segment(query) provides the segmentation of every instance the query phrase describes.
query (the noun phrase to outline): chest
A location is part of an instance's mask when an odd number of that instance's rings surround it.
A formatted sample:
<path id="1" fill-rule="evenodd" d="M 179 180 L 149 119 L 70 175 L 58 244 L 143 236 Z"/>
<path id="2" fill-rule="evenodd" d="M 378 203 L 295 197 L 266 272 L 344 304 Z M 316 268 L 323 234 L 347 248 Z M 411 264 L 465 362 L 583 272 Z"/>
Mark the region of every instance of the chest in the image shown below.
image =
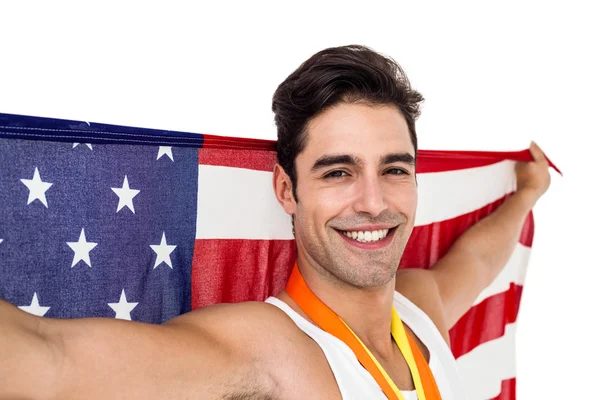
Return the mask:
<path id="1" fill-rule="evenodd" d="M 293 399 L 304 399 L 309 398 L 330 399 L 365 398 L 376 399 L 380 397 L 385 399 L 378 386 L 365 369 L 361 366 L 348 348 L 326 337 L 314 339 L 306 336 L 306 340 L 286 353 L 287 362 L 282 362 L 276 373 L 277 391 L 280 398 Z M 394 352 L 389 358 L 377 357 L 379 361 L 390 377 L 402 391 L 414 390 L 414 386 L 409 367 L 397 346 Z M 418 344 L 428 361 L 429 355 L 424 345 L 417 339 Z"/>

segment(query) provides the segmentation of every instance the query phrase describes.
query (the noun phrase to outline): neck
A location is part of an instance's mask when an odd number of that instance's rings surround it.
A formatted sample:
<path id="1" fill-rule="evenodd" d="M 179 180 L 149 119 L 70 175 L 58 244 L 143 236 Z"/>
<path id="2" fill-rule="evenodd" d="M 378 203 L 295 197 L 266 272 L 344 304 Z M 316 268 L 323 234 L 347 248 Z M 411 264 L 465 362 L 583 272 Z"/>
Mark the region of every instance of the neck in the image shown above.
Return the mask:
<path id="1" fill-rule="evenodd" d="M 361 288 L 350 285 L 332 276 L 330 280 L 323 277 L 323 273 L 330 274 L 325 271 L 321 271 L 298 260 L 298 267 L 307 285 L 314 294 L 344 321 L 369 349 L 385 357 L 392 354 L 394 343 L 390 335 L 390 326 L 393 303 L 393 296 L 395 288 L 394 279 L 382 286 L 366 288 Z M 306 318 L 311 319 L 289 298 L 288 294 L 284 292 L 277 297 L 285 301 Z"/>

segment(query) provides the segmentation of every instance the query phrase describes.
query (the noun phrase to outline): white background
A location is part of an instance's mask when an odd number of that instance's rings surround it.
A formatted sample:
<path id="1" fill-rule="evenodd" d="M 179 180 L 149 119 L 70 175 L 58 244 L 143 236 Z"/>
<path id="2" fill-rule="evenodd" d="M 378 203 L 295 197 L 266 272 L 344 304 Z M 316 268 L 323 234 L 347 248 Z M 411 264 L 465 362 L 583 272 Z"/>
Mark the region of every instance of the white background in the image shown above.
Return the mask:
<path id="1" fill-rule="evenodd" d="M 522 150 L 534 138 L 564 173 L 564 178 L 554 174 L 552 186 L 535 208 L 536 230 L 532 257 L 522 303 L 518 331 L 518 399 L 597 398 L 599 348 L 597 344 L 598 266 L 599 213 L 596 200 L 598 139 L 598 115 L 600 79 L 598 14 L 589 2 L 464 2 L 368 1 L 359 2 L 301 2 L 273 4 L 250 2 L 162 3 L 99 2 L 86 4 L 14 2 L 13 6 L 0 5 L 0 112 L 223 135 L 276 139 L 271 110 L 271 96 L 277 85 L 305 59 L 325 47 L 355 43 L 364 44 L 397 59 L 426 100 L 417 128 L 421 149 Z"/>

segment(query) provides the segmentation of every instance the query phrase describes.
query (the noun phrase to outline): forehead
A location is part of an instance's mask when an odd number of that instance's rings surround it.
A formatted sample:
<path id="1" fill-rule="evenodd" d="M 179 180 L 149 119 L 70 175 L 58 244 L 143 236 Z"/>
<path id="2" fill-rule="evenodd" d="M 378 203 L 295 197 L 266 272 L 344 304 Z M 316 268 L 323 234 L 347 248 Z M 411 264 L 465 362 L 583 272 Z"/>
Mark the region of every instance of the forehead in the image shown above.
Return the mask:
<path id="1" fill-rule="evenodd" d="M 306 145 L 304 151 L 298 156 L 309 160 L 316 159 L 325 154 L 351 154 L 367 161 L 372 158 L 378 159 L 382 155 L 394 152 L 403 153 L 409 153 L 415 156 L 407 123 L 400 111 L 394 105 L 374 106 L 361 103 L 352 104 L 342 103 L 327 110 L 309 122 L 307 129 Z"/>

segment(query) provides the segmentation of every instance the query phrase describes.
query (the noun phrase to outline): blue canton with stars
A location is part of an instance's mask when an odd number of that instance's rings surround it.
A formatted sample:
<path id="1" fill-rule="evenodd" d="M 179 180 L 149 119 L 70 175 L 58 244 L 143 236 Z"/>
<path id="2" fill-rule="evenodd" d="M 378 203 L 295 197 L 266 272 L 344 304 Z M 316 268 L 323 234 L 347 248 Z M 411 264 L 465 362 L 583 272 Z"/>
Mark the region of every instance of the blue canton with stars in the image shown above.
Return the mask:
<path id="1" fill-rule="evenodd" d="M 75 140 L 64 141 L 36 140 L 3 137 L 0 131 L 0 297 L 34 314 L 58 318 L 103 317 L 119 318 L 154 323 L 160 323 L 191 310 L 191 265 L 195 239 L 198 156 L 197 147 L 182 147 L 142 144 L 79 143 Z"/>

